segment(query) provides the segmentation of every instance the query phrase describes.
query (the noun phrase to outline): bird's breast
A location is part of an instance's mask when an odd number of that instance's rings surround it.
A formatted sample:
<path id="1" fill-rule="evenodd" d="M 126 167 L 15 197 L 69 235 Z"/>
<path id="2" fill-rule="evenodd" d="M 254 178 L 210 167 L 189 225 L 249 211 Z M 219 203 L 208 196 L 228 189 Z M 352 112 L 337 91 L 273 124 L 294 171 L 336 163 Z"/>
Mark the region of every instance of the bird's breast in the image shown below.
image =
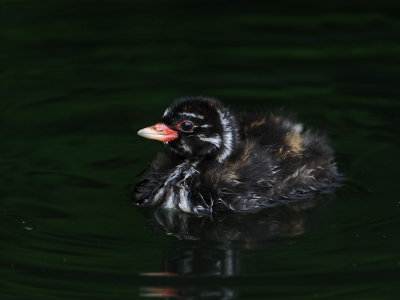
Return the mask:
<path id="1" fill-rule="evenodd" d="M 173 169 L 169 173 L 165 178 L 163 185 L 155 195 L 153 200 L 162 204 L 160 205 L 165 208 L 174 208 L 179 209 L 185 212 L 193 213 L 193 205 L 190 199 L 191 189 L 191 183 L 194 177 L 198 172 L 194 165 L 187 162 L 185 162 L 178 165 Z"/>

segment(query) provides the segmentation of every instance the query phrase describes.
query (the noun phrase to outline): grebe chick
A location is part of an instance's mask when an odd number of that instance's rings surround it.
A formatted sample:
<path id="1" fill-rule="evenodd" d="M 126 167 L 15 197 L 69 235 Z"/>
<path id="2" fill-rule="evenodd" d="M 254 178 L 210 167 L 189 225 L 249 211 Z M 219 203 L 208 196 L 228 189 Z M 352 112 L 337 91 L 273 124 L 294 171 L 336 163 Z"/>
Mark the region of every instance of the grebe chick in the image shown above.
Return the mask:
<path id="1" fill-rule="evenodd" d="M 286 118 L 269 113 L 263 114 L 235 114 L 217 100 L 206 97 L 190 97 L 176 100 L 164 113 L 161 122 L 138 131 L 139 136 L 164 142 L 166 152 L 159 153 L 134 190 L 134 203 L 139 206 L 156 206 L 180 210 L 188 213 L 205 214 L 227 211 L 250 211 L 265 207 L 269 207 L 309 197 L 316 192 L 328 190 L 337 183 L 338 174 L 332 150 L 324 136 L 303 129 L 302 125 Z"/>

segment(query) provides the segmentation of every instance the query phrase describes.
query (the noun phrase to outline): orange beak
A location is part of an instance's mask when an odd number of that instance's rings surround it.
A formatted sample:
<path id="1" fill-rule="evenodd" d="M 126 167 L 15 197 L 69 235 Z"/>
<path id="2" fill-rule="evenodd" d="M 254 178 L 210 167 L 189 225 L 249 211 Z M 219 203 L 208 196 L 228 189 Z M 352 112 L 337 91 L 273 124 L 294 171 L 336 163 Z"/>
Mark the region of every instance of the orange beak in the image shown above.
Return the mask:
<path id="1" fill-rule="evenodd" d="M 158 123 L 154 125 L 149 127 L 147 127 L 142 129 L 137 132 L 138 135 L 145 138 L 161 141 L 165 143 L 175 139 L 179 137 L 178 132 L 177 132 L 171 129 L 166 125 L 162 123 Z"/>

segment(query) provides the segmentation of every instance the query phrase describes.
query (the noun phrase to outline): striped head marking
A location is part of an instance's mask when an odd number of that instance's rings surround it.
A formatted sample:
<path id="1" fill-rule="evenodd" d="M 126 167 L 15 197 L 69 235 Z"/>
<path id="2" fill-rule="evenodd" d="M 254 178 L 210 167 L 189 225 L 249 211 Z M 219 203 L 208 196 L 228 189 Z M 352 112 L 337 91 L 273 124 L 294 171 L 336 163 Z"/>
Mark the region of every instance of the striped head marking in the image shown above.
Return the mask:
<path id="1" fill-rule="evenodd" d="M 165 111 L 162 118 L 162 123 L 178 133 L 179 137 L 166 143 L 167 148 L 179 155 L 186 157 L 194 157 L 198 158 L 205 157 L 214 157 L 217 161 L 222 162 L 232 153 L 235 143 L 238 139 L 237 125 L 236 120 L 230 112 L 217 101 L 213 99 L 204 97 L 192 97 L 177 100 L 168 108 Z"/>

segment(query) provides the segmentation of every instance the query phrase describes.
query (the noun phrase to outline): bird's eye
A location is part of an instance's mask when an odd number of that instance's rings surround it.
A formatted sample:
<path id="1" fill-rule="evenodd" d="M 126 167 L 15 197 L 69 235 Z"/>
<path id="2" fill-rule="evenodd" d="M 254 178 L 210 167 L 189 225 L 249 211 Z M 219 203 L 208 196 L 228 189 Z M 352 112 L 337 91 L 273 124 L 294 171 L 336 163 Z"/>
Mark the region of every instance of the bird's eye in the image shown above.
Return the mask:
<path id="1" fill-rule="evenodd" d="M 178 129 L 180 129 L 182 131 L 187 132 L 191 132 L 193 130 L 194 126 L 193 122 L 186 120 L 178 124 Z"/>

